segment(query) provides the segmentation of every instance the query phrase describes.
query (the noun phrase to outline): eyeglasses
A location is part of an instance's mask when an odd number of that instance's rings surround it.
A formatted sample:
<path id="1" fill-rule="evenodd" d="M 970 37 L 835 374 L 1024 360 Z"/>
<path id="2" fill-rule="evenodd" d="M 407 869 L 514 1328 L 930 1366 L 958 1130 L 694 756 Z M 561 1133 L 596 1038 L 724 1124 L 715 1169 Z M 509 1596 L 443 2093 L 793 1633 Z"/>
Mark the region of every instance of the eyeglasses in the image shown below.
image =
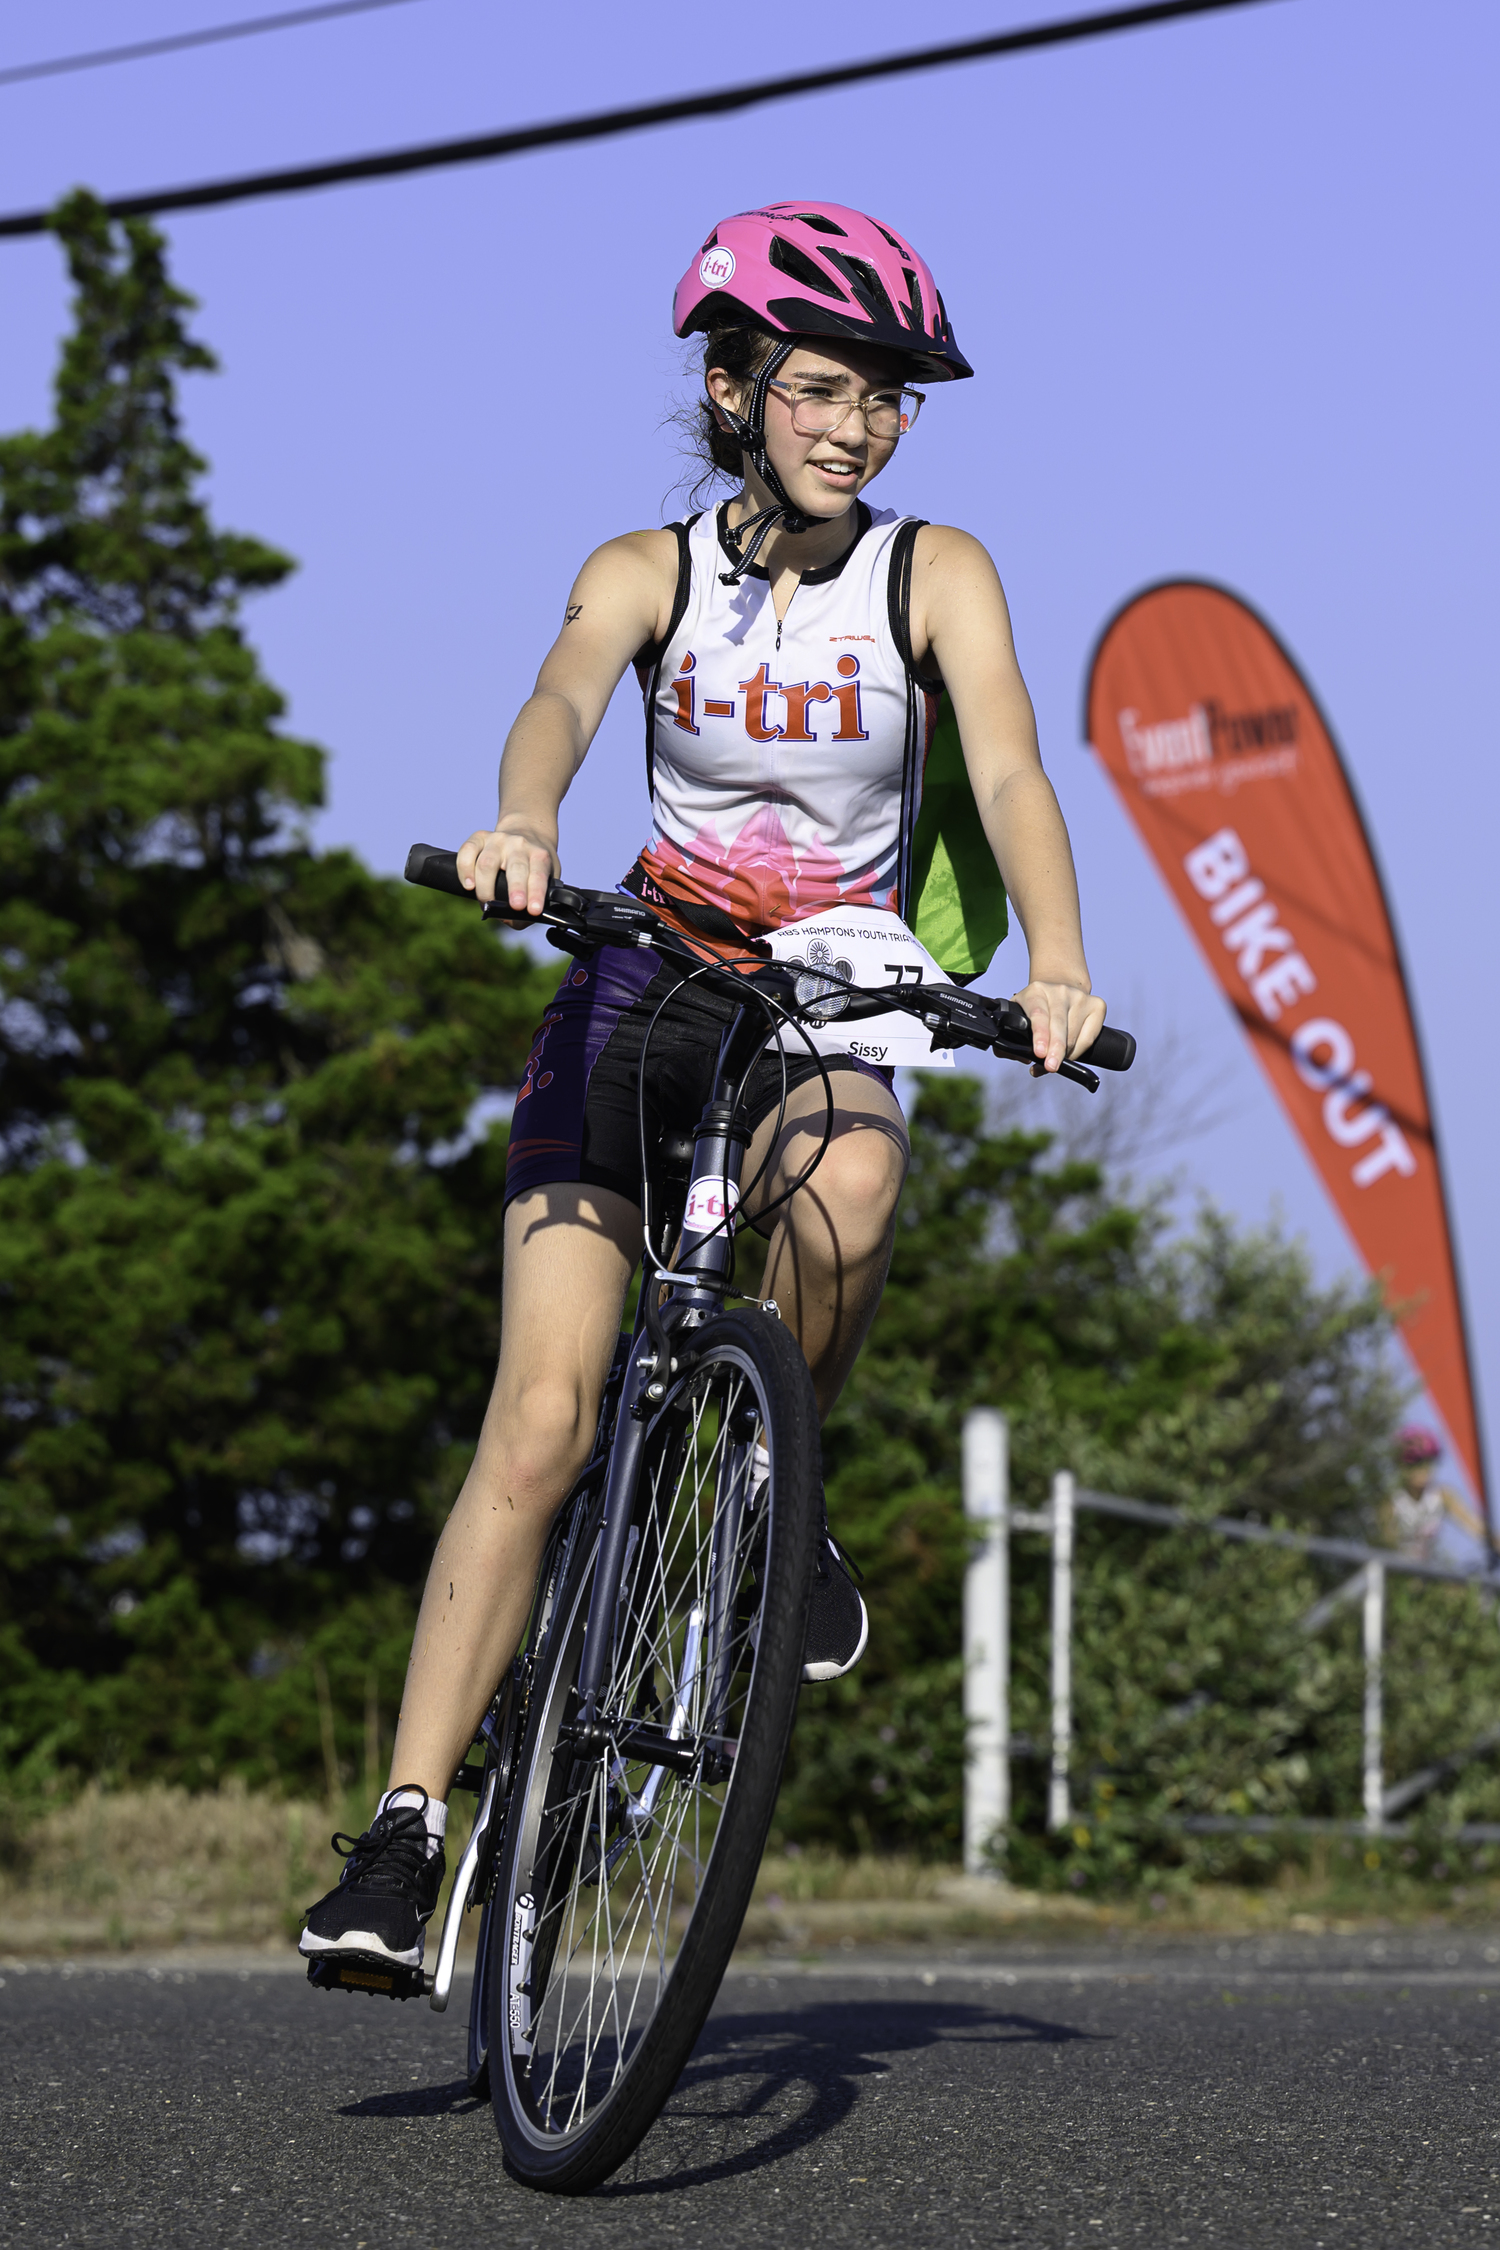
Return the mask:
<path id="1" fill-rule="evenodd" d="M 896 439 L 910 431 L 918 417 L 925 395 L 905 387 L 858 396 L 844 383 L 811 381 L 786 382 L 773 378 L 767 387 L 780 393 L 789 405 L 794 429 L 805 436 L 826 436 L 841 426 L 853 412 L 862 412 L 870 436 L 881 439 Z"/>

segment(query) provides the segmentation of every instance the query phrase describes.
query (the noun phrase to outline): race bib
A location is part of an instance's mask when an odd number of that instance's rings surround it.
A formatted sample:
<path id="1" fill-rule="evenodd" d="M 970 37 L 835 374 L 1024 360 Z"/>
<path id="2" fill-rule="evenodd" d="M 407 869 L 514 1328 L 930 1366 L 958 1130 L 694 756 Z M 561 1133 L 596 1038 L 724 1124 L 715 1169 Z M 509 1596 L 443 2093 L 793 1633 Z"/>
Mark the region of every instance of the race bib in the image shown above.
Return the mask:
<path id="1" fill-rule="evenodd" d="M 799 1000 L 809 1002 L 827 996 L 828 1015 L 825 1023 L 804 1025 L 815 1046 L 824 1053 L 847 1053 L 877 1066 L 927 1069 L 955 1067 L 952 1050 L 933 1051 L 930 1031 L 915 1017 L 897 1009 L 861 1018 L 841 1030 L 837 1018 L 843 1004 L 834 978 L 867 987 L 949 985 L 951 980 L 895 913 L 871 908 L 834 908 L 787 925 L 769 935 L 773 956 L 797 975 Z M 795 1053 L 802 1044 L 798 1033 L 786 1034 L 787 1052 Z"/>

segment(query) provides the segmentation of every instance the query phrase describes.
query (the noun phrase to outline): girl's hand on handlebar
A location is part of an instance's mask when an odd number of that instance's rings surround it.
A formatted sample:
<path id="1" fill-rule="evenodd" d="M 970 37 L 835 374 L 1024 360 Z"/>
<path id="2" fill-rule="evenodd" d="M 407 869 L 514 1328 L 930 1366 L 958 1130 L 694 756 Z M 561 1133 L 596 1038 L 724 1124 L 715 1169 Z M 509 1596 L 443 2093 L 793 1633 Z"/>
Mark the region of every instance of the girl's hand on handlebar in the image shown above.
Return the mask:
<path id="1" fill-rule="evenodd" d="M 460 877 L 481 901 L 507 904 L 516 913 L 540 914 L 545 902 L 548 882 L 561 874 L 554 840 L 525 818 L 515 817 L 503 821 L 495 830 L 474 832 L 455 856 Z"/>
<path id="2" fill-rule="evenodd" d="M 1034 1055 L 1047 1072 L 1056 1072 L 1064 1059 L 1077 1059 L 1085 1054 L 1105 1022 L 1105 1003 L 1082 986 L 1036 979 L 1014 996 L 1032 1022 Z"/>

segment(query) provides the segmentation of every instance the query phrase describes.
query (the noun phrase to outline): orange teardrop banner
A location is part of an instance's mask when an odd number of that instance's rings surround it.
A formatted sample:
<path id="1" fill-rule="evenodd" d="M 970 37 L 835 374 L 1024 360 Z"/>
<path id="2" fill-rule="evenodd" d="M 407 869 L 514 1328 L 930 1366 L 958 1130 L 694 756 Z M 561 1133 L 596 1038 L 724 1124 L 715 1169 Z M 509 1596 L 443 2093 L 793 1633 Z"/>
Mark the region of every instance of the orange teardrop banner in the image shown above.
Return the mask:
<path id="1" fill-rule="evenodd" d="M 1334 740 L 1307 684 L 1268 626 L 1237 596 L 1202 581 L 1171 581 L 1136 595 L 1105 628 L 1091 663 L 1086 730 L 1365 1261 L 1399 1311 L 1403 1334 L 1476 1493 L 1484 1496 L 1483 1467 L 1459 1286 L 1421 1054 L 1394 927 L 1363 822 Z"/>

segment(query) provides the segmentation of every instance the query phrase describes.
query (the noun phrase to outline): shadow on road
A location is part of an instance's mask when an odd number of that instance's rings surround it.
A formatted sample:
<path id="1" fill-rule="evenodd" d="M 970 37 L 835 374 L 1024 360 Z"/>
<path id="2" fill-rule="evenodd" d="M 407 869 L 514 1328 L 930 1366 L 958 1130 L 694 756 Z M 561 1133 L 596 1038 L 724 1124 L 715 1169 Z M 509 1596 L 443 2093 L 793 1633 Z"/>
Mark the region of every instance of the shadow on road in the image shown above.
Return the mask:
<path id="1" fill-rule="evenodd" d="M 1037 2016 L 995 2012 L 974 2002 L 881 1998 L 767 2012 L 721 2013 L 711 2018 L 658 2123 L 624 2177 L 617 2177 L 594 2192 L 600 2197 L 627 2197 L 693 2188 L 755 2172 L 822 2137 L 847 2119 L 858 2102 L 862 2081 L 884 2076 L 894 2056 L 937 2045 L 1035 2046 L 1097 2040 L 1101 2035 Z M 396 2089 L 340 2107 L 345 2118 L 385 2120 L 468 2114 L 482 2107 L 462 2080 Z M 704 2159 L 704 2143 L 721 2145 L 736 2124 L 751 2128 L 750 2144 Z M 696 2156 L 662 2166 L 664 2140 L 686 2140 Z"/>
<path id="2" fill-rule="evenodd" d="M 844 2122 L 858 2102 L 862 2081 L 885 2075 L 889 2057 L 946 2042 L 967 2045 L 1047 2045 L 1097 2039 L 1102 2035 L 1030 2015 L 1000 2014 L 971 2002 L 881 1998 L 768 2013 L 717 2014 L 711 2018 L 658 2124 L 633 2162 L 631 2177 L 618 2177 L 594 2192 L 602 2199 L 686 2189 L 751 2173 L 818 2139 Z M 692 2124 L 700 2129 L 688 2137 L 700 2152 L 706 2137 L 722 2144 L 727 2123 L 764 2121 L 768 2127 L 748 2145 L 710 2160 L 661 2166 L 663 2133 Z M 786 2105 L 801 2087 L 806 2093 L 796 2118 L 785 2122 Z"/>
<path id="3" fill-rule="evenodd" d="M 489 2105 L 478 2102 L 470 2092 L 466 2080 L 460 2079 L 438 2085 L 408 2088 L 368 2097 L 361 2101 L 343 2106 L 338 2114 L 351 2118 L 413 2118 L 466 2113 Z"/>

